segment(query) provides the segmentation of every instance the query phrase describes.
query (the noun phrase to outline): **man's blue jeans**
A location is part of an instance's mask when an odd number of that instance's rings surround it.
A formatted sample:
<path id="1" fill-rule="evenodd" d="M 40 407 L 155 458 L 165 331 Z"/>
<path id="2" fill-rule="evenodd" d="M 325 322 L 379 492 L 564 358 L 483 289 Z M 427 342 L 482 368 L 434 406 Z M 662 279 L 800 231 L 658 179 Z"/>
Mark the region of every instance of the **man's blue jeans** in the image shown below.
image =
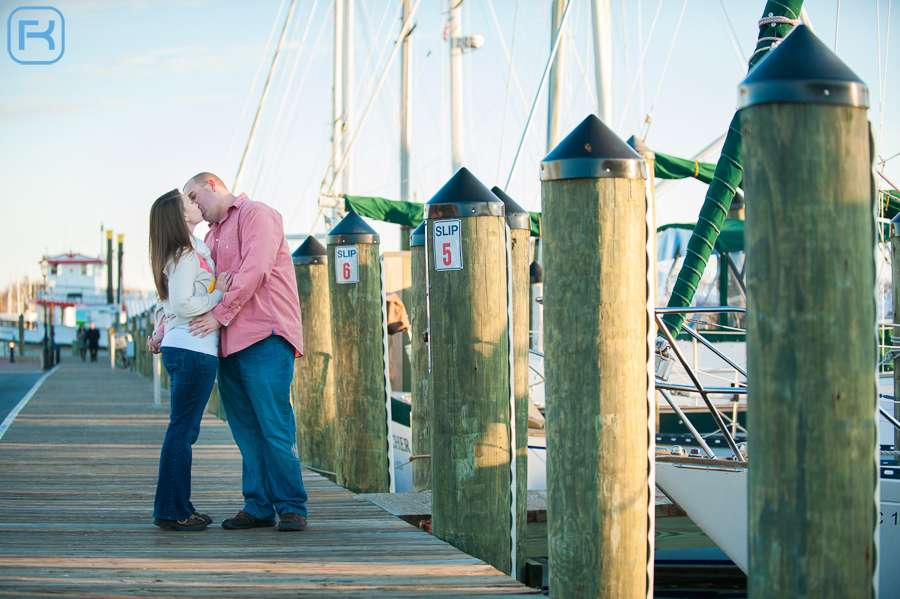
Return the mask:
<path id="1" fill-rule="evenodd" d="M 233 436 L 240 450 L 243 459 L 242 488 L 245 503 L 243 511 L 263 520 L 273 520 L 276 514 L 292 512 L 307 516 L 306 502 L 307 496 L 303 485 L 297 448 L 294 414 L 290 402 L 290 385 L 293 377 L 294 351 L 291 345 L 280 336 L 272 335 L 240 351 L 219 359 L 219 392 Z"/>
<path id="2" fill-rule="evenodd" d="M 190 500 L 191 482 L 192 445 L 198 438 L 202 416 L 210 395 L 215 379 L 218 361 L 216 357 L 202 353 L 178 348 L 163 347 L 162 360 L 170 379 L 170 420 L 161 451 L 158 482 L 154 507 L 154 517 L 167 520 L 184 520 L 193 514 L 194 508 Z"/>

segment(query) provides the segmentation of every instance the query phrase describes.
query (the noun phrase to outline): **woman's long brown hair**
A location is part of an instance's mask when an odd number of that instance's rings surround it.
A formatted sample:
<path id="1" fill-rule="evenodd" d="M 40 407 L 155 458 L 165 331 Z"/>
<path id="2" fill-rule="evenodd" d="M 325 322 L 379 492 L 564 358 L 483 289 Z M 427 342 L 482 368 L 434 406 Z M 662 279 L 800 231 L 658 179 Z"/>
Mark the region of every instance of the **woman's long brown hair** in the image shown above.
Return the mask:
<path id="1" fill-rule="evenodd" d="M 154 280 L 159 297 L 163 300 L 168 300 L 168 281 L 164 271 L 166 265 L 171 258 L 176 264 L 184 252 L 193 250 L 188 228 L 185 222 L 181 194 L 176 188 L 159 197 L 153 204 L 150 211 L 149 250 L 151 266 Z"/>

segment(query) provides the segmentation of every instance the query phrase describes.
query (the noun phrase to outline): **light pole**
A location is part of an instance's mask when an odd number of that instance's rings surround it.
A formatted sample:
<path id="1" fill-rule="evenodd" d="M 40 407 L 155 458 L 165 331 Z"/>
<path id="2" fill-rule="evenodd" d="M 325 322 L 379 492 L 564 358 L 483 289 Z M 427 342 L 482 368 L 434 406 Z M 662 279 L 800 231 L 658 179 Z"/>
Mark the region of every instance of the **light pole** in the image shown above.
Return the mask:
<path id="1" fill-rule="evenodd" d="M 59 352 L 55 342 L 55 312 L 54 293 L 56 281 L 54 279 L 50 279 L 48 283 L 50 287 L 50 312 L 49 316 L 50 326 L 50 346 L 51 366 L 55 366 L 59 361 Z"/>
<path id="2" fill-rule="evenodd" d="M 43 358 L 42 363 L 45 370 L 51 369 L 51 363 L 48 332 L 49 322 L 47 310 L 47 279 L 49 272 L 49 263 L 45 258 L 40 262 L 40 266 L 43 278 L 44 322 L 43 349 Z"/>

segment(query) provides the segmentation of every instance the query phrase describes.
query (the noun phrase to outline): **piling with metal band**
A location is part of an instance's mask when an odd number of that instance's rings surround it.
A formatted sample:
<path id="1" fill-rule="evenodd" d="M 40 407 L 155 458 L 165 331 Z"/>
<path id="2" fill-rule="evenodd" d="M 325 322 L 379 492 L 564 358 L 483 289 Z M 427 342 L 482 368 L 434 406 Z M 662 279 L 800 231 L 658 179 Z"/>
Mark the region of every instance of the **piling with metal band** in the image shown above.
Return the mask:
<path id="1" fill-rule="evenodd" d="M 426 205 L 426 244 L 430 298 L 432 372 L 429 387 L 432 411 L 432 531 L 437 537 L 509 574 L 512 570 L 511 460 L 510 397 L 510 372 L 506 240 L 503 203 L 465 168 L 461 168 Z"/>
<path id="2" fill-rule="evenodd" d="M 336 470 L 338 484 L 356 493 L 390 493 L 389 433 L 387 423 L 383 305 L 385 300 L 382 285 L 379 235 L 352 210 L 327 236 L 328 281 L 330 292 L 332 347 L 334 358 L 334 393 L 338 422 Z"/>
<path id="3" fill-rule="evenodd" d="M 516 450 L 516 495 L 526 499 L 517 503 L 516 522 L 517 555 L 522 556 L 518 561 L 515 576 L 520 581 L 525 582 L 525 556 L 527 541 L 527 475 L 528 426 L 529 322 L 530 282 L 529 274 L 531 225 L 529 213 L 497 186 L 490 189 L 504 204 L 506 223 L 510 230 L 510 259 L 512 289 L 513 373 L 515 404 Z"/>
<path id="4" fill-rule="evenodd" d="M 301 461 L 311 467 L 329 472 L 335 472 L 336 432 L 336 416 L 334 386 L 334 360 L 332 347 L 331 315 L 327 250 L 314 236 L 309 236 L 292 255 L 302 318 L 304 355 L 295 361 L 293 382 L 291 386 L 296 422 L 297 444 Z"/>
<path id="5" fill-rule="evenodd" d="M 530 265 L 529 270 L 531 295 L 530 300 L 530 328 L 533 334 L 530 338 L 530 348 L 540 353 L 544 352 L 543 341 L 543 305 L 538 300 L 543 298 L 543 279 L 542 268 L 538 260 L 538 254 L 541 246 L 541 242 L 538 238 L 535 243 L 535 258 Z"/>
<path id="6" fill-rule="evenodd" d="M 806 26 L 798 26 L 739 86 L 745 172 L 748 315 L 747 320 L 748 371 L 752 397 L 748 405 L 750 444 L 748 483 L 749 561 L 748 585 L 750 597 L 874 597 L 873 578 L 876 553 L 873 541 L 878 514 L 874 495 L 878 478 L 875 368 L 874 235 L 871 153 L 867 118 L 868 94 L 866 86 Z"/>
<path id="7" fill-rule="evenodd" d="M 551 598 L 610 597 L 624 598 L 649 597 L 652 592 L 652 511 L 653 485 L 648 397 L 652 388 L 648 372 L 650 320 L 648 315 L 646 162 L 592 114 L 573 130 L 541 163 L 544 252 L 544 323 L 548 505 L 549 587 Z"/>
<path id="8" fill-rule="evenodd" d="M 900 345 L 894 339 L 900 340 L 900 213 L 891 221 L 890 228 L 892 279 L 893 319 L 891 346 Z M 895 400 L 893 411 L 895 418 L 900 419 L 900 402 L 895 399 L 900 397 L 900 354 L 894 360 L 894 384 L 893 388 Z M 894 442 L 895 448 L 900 449 L 900 430 L 894 429 Z"/>
<path id="9" fill-rule="evenodd" d="M 411 327 L 411 364 L 412 375 L 411 418 L 412 454 L 417 457 L 412 463 L 413 490 L 419 492 L 431 489 L 431 456 L 430 399 L 428 393 L 429 368 L 428 359 L 426 289 L 425 220 L 411 233 L 409 242 L 411 253 L 411 275 L 412 285 L 410 291 L 411 298 L 409 314 Z"/>

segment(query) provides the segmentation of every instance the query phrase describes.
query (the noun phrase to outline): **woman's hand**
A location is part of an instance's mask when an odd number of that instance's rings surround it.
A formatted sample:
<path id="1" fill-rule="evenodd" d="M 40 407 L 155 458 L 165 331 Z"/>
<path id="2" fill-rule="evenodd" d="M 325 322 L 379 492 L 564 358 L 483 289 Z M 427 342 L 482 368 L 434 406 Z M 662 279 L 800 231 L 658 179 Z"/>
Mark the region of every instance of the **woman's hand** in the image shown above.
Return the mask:
<path id="1" fill-rule="evenodd" d="M 155 331 L 153 335 L 148 337 L 148 348 L 151 353 L 155 354 L 159 354 L 161 351 L 161 343 L 163 339 L 163 333 L 160 331 Z"/>
<path id="2" fill-rule="evenodd" d="M 232 275 L 229 271 L 225 271 L 218 276 L 216 281 L 215 288 L 223 293 L 227 293 L 230 288 L 232 281 Z"/>

